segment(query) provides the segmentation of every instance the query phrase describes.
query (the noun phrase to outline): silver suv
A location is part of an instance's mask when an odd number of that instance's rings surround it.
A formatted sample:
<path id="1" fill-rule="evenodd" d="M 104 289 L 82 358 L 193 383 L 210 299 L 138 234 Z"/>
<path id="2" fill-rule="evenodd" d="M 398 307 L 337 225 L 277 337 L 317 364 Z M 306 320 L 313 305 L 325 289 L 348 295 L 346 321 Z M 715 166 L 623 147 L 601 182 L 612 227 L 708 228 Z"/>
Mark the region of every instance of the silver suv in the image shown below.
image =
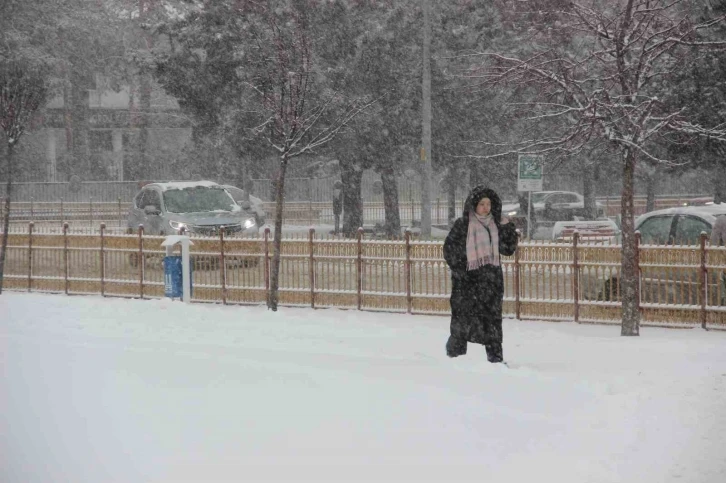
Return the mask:
<path id="1" fill-rule="evenodd" d="M 135 197 L 128 215 L 128 227 L 131 232 L 137 232 L 139 225 L 143 225 L 145 233 L 155 235 L 167 235 L 178 234 L 183 230 L 188 233 L 215 236 L 224 228 L 226 234 L 257 234 L 259 229 L 253 212 L 242 209 L 222 186 L 210 181 L 197 181 L 193 182 L 180 182 L 152 183 L 145 185 Z"/>

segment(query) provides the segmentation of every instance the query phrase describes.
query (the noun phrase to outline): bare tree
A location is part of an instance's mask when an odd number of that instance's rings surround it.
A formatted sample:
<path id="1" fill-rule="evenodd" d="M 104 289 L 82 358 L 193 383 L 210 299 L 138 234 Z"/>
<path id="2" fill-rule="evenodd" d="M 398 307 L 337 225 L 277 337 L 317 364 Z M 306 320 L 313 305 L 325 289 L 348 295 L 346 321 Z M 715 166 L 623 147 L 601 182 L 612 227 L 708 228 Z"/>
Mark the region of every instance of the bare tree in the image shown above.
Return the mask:
<path id="1" fill-rule="evenodd" d="M 327 7 L 313 0 L 220 0 L 200 3 L 197 10 L 177 21 L 161 26 L 159 30 L 173 38 L 173 49 L 157 58 L 157 78 L 166 90 L 178 98 L 182 106 L 210 127 L 223 128 L 234 133 L 237 145 L 249 145 L 266 152 L 274 152 L 278 160 L 274 184 L 276 204 L 275 215 L 274 250 L 272 259 L 268 308 L 277 310 L 281 243 L 286 171 L 291 160 L 302 155 L 313 154 L 334 139 L 358 115 L 375 102 L 366 96 L 346 97 L 331 78 L 340 66 L 312 54 L 325 40 L 321 32 L 316 32 L 316 19 Z"/>
<path id="2" fill-rule="evenodd" d="M 12 195 L 15 148 L 24 132 L 30 127 L 33 117 L 37 110 L 45 104 L 48 93 L 48 89 L 43 71 L 39 68 L 23 62 L 5 59 L 0 59 L 0 127 L 4 132 L 7 145 L 6 182 L 3 223 L 2 241 L 0 248 L 0 293 L 2 293 L 4 268 L 8 239 L 11 199 Z"/>
<path id="3" fill-rule="evenodd" d="M 292 158 L 311 153 L 332 141 L 356 116 L 372 105 L 376 101 L 366 98 L 347 100 L 339 92 L 322 90 L 314 67 L 310 27 L 303 12 L 292 8 L 286 25 L 271 11 L 263 10 L 263 18 L 267 21 L 270 40 L 274 50 L 271 57 L 260 59 L 265 66 L 257 71 L 258 77 L 249 85 L 261 108 L 262 122 L 252 129 L 254 137 L 262 137 L 279 156 L 275 189 L 276 208 L 268 306 L 271 310 L 277 310 L 279 298 L 279 277 L 286 171 Z"/>
<path id="4" fill-rule="evenodd" d="M 687 0 L 624 0 L 610 1 L 584 0 L 579 2 L 569 2 L 561 9 L 553 9 L 562 35 L 557 41 L 556 33 L 547 30 L 546 49 L 517 55 L 494 52 L 476 53 L 484 61 L 470 69 L 469 75 L 489 85 L 516 86 L 530 92 L 533 100 L 525 104 L 530 113 L 528 120 L 537 122 L 556 121 L 548 136 L 525 140 L 508 148 L 508 152 L 574 156 L 595 143 L 607 144 L 618 152 L 622 170 L 623 186 L 621 200 L 623 246 L 620 284 L 622 297 L 622 335 L 638 335 L 640 321 L 637 277 L 633 195 L 635 170 L 639 159 L 654 164 L 673 164 L 659 156 L 651 147 L 670 142 L 687 142 L 700 135 L 719 141 L 726 141 L 724 125 L 707 128 L 690 123 L 684 116 L 685 108 L 669 110 L 661 101 L 670 88 L 669 81 L 685 57 L 701 49 L 723 49 L 726 43 L 699 41 L 699 33 L 723 22 L 724 16 L 702 21 L 696 20 L 697 4 Z"/>

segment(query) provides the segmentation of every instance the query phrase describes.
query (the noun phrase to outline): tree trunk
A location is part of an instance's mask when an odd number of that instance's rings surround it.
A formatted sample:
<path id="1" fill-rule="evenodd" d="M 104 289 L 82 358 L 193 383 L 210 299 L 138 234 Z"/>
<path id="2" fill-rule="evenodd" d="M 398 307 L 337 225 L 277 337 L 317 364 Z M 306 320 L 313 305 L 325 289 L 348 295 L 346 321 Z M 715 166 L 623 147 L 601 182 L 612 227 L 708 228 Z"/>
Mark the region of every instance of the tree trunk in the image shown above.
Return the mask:
<path id="1" fill-rule="evenodd" d="M 431 99 L 431 21 L 430 17 L 431 5 L 431 0 L 423 0 L 423 9 L 424 23 L 423 30 L 422 89 L 422 152 L 421 200 L 421 235 L 426 238 L 430 238 L 432 221 L 431 212 L 431 206 L 432 202 L 431 195 L 432 163 L 431 152 L 432 148 L 431 135 L 432 116 Z"/>
<path id="2" fill-rule="evenodd" d="M 88 180 L 92 179 L 93 170 L 90 163 L 88 139 L 89 137 L 89 92 L 85 85 L 81 76 L 77 74 L 72 76 L 71 95 L 72 108 L 71 106 L 71 127 L 73 152 L 71 161 L 72 165 L 70 171 L 81 178 L 81 180 Z"/>
<path id="3" fill-rule="evenodd" d="M 390 237 L 395 237 L 400 236 L 401 224 L 400 225 L 399 203 L 397 183 L 394 171 L 392 167 L 385 167 L 380 172 L 381 176 L 384 200 L 385 222 L 384 226 L 386 235 Z"/>
<path id="4" fill-rule="evenodd" d="M 586 219 L 593 220 L 597 218 L 597 208 L 595 196 L 595 169 L 587 164 L 582 164 L 584 209 L 584 215 Z"/>
<path id="5" fill-rule="evenodd" d="M 483 179 L 480 174 L 479 163 L 475 160 L 469 160 L 469 184 L 470 190 L 479 185 L 482 184 Z"/>
<path id="6" fill-rule="evenodd" d="M 457 217 L 456 214 L 456 194 L 457 176 L 456 161 L 451 161 L 447 178 L 448 178 L 446 183 L 448 198 L 448 212 L 447 217 L 448 221 L 448 225 L 450 228 Z"/>
<path id="7" fill-rule="evenodd" d="M 655 172 L 649 175 L 646 181 L 647 182 L 646 189 L 647 194 L 646 199 L 646 206 L 645 211 L 648 212 L 655 210 L 655 191 L 658 173 L 657 170 Z"/>
<path id="8" fill-rule="evenodd" d="M 8 143 L 7 158 L 7 176 L 5 197 L 4 206 L 3 221 L 2 219 L 3 227 L 2 238 L 0 248 L 0 294 L 2 294 L 4 277 L 4 266 L 6 255 L 9 233 L 9 225 L 11 198 L 13 167 L 14 143 Z"/>
<path id="9" fill-rule="evenodd" d="M 66 141 L 66 150 L 63 162 L 62 169 L 65 175 L 65 180 L 69 182 L 71 177 L 74 173 L 73 160 L 74 147 L 73 136 L 72 87 L 69 73 L 67 63 L 63 63 L 65 70 L 65 77 L 63 89 L 63 111 L 64 129 Z"/>
<path id="10" fill-rule="evenodd" d="M 714 178 L 714 202 L 719 203 L 726 203 L 726 165 L 722 164 L 716 168 L 716 172 Z M 726 153 L 725 151 L 724 156 L 726 159 Z M 726 149 L 722 150 L 726 151 Z"/>
<path id="11" fill-rule="evenodd" d="M 363 225 L 362 201 L 361 197 L 362 169 L 356 164 L 349 165 L 345 163 L 342 170 L 343 194 L 343 234 L 347 237 L 355 237 L 358 228 Z"/>
<path id="12" fill-rule="evenodd" d="M 147 151 L 149 135 L 149 124 L 151 105 L 151 73 L 144 68 L 141 72 L 140 79 L 139 99 L 141 112 L 140 117 L 138 144 L 138 151 L 139 163 L 137 167 L 139 176 L 148 180 L 151 176 L 145 175 L 144 171 L 149 169 L 151 159 L 147 157 Z M 159 174 L 159 166 L 153 166 L 152 171 L 158 176 L 165 177 L 169 175 L 165 172 Z"/>
<path id="13" fill-rule="evenodd" d="M 273 239 L 273 255 L 270 273 L 270 291 L 268 295 L 268 308 L 274 311 L 277 310 L 279 298 L 279 274 L 281 255 L 282 221 L 283 223 L 284 195 L 285 175 L 288 163 L 289 162 L 285 154 L 281 160 L 276 186 L 275 198 L 276 200 L 275 223 L 275 229 Z"/>
<path id="14" fill-rule="evenodd" d="M 640 313 L 639 308 L 639 289 L 637 267 L 636 263 L 637 257 L 637 251 L 634 229 L 634 204 L 633 200 L 636 157 L 632 150 L 627 149 L 624 154 L 623 185 L 621 199 L 622 223 L 622 252 L 620 286 L 622 301 L 622 313 L 621 336 L 639 336 Z"/>

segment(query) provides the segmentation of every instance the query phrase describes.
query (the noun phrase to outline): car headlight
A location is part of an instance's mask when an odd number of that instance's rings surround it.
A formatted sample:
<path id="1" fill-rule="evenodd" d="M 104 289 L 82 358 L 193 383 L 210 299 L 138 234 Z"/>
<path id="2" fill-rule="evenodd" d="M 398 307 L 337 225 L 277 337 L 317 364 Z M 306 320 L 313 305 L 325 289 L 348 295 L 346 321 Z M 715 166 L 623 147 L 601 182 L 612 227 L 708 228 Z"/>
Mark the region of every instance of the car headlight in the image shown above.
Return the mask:
<path id="1" fill-rule="evenodd" d="M 518 211 L 514 210 L 516 211 L 511 211 L 507 213 L 507 216 L 516 216 L 518 213 Z"/>
<path id="2" fill-rule="evenodd" d="M 254 218 L 250 218 L 246 220 L 243 223 L 244 228 L 247 229 L 251 228 L 256 225 L 255 219 Z"/>
<path id="3" fill-rule="evenodd" d="M 188 230 L 189 226 L 185 223 L 182 222 L 172 221 L 170 219 L 169 223 L 170 227 L 175 230 L 180 231 L 183 227 L 183 229 Z"/>

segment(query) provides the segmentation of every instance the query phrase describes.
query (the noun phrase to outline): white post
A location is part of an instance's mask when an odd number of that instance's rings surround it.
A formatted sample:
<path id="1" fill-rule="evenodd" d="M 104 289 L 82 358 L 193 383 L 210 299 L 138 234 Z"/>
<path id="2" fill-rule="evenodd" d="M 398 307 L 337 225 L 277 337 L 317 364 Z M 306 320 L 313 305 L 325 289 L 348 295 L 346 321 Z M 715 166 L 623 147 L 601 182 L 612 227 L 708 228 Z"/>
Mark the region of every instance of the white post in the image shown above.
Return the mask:
<path id="1" fill-rule="evenodd" d="M 186 239 L 182 241 L 182 274 L 183 296 L 183 303 L 190 303 L 191 299 L 191 287 L 190 264 L 189 247 L 190 241 L 188 237 L 183 237 Z"/>

